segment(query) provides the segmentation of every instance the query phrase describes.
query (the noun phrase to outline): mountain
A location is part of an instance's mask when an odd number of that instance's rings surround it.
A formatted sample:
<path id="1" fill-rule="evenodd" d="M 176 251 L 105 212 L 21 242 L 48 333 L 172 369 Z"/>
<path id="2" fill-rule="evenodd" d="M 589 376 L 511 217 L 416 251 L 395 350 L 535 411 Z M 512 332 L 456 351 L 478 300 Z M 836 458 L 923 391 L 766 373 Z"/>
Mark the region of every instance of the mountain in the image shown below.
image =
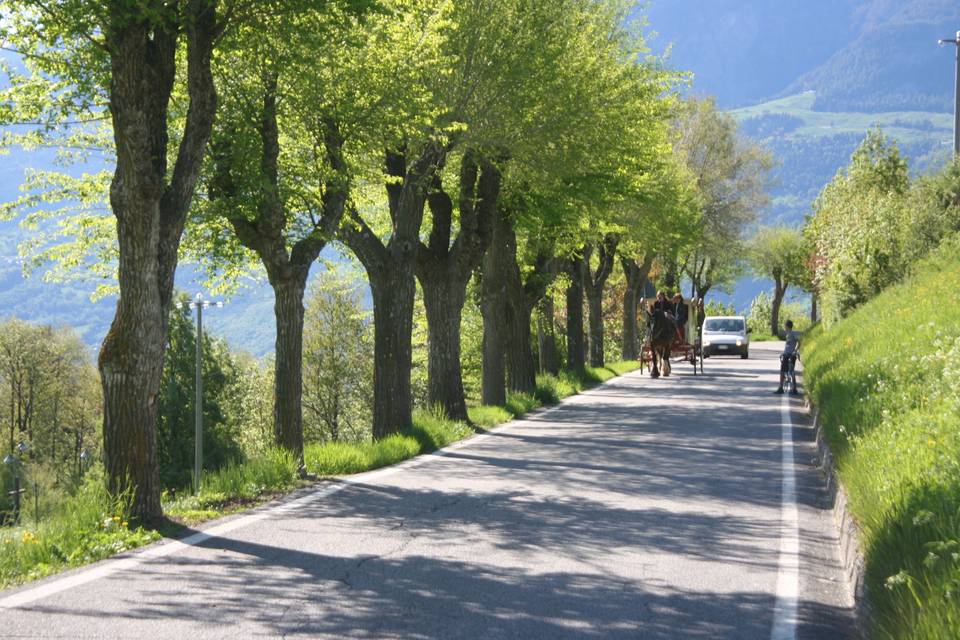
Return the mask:
<path id="1" fill-rule="evenodd" d="M 715 95 L 721 107 L 735 108 L 813 90 L 817 97 L 814 109 L 826 111 L 947 111 L 952 109 L 953 81 L 953 52 L 937 47 L 937 39 L 950 36 L 960 29 L 960 4 L 953 0 L 778 0 L 654 0 L 647 11 L 651 29 L 658 35 L 652 42 L 655 53 L 669 51 L 672 66 L 694 72 L 693 92 Z"/>
<path id="2" fill-rule="evenodd" d="M 936 45 L 938 39 L 953 36 L 960 28 L 960 4 L 953 0 L 928 0 L 903 3 L 885 0 L 869 3 L 854 14 L 853 18 L 861 23 L 856 37 L 832 55 L 827 61 L 799 77 L 784 91 L 785 95 L 811 90 L 816 92 L 815 110 L 874 112 L 905 111 L 947 112 L 953 109 L 954 47 L 941 48 Z"/>
<path id="3" fill-rule="evenodd" d="M 854 2 L 843 0 L 653 0 L 646 12 L 654 37 L 650 43 L 657 54 L 669 51 L 670 66 L 694 72 L 693 93 L 715 95 L 720 106 L 728 108 L 753 104 L 780 93 L 795 79 L 828 61 L 853 35 L 856 29 L 850 22 Z"/>

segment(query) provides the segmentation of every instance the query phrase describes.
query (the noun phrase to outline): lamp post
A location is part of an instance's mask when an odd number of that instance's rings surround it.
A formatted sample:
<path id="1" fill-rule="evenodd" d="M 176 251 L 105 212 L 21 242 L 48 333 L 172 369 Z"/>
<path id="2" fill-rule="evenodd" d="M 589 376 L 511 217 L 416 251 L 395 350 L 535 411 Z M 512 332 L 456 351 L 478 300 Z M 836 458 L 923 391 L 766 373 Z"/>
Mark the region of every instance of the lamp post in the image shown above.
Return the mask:
<path id="1" fill-rule="evenodd" d="M 221 301 L 204 300 L 202 293 L 197 293 L 193 301 L 188 303 L 178 302 L 176 306 L 183 309 L 185 305 L 190 309 L 196 309 L 197 313 L 195 376 L 195 450 L 194 473 L 194 493 L 199 495 L 201 482 L 203 451 L 202 426 L 203 419 L 202 410 L 202 375 L 201 371 L 202 351 L 202 317 L 203 309 L 213 307 L 222 308 L 225 304 Z"/>
<path id="2" fill-rule="evenodd" d="M 956 68 L 955 94 L 954 127 L 954 158 L 960 158 L 960 31 L 957 31 L 955 39 L 940 39 L 938 43 L 942 46 L 947 44 L 951 44 L 955 45 L 957 51 Z"/>

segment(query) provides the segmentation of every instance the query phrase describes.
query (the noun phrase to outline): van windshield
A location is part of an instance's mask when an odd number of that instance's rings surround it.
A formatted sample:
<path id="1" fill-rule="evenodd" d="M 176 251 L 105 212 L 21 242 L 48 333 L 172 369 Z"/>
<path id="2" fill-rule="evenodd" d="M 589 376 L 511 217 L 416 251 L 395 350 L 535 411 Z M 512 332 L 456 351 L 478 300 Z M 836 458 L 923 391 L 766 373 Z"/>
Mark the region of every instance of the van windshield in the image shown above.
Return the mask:
<path id="1" fill-rule="evenodd" d="M 732 318 L 716 318 L 714 319 L 707 319 L 704 324 L 704 331 L 709 332 L 742 332 L 744 329 L 744 320 Z"/>

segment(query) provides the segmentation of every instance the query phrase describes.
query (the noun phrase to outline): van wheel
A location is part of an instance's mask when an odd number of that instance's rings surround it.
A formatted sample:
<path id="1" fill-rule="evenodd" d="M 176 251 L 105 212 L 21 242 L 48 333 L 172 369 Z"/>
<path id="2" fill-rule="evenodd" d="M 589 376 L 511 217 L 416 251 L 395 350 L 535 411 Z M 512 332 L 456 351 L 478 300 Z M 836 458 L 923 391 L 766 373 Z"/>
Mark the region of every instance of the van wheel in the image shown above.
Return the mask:
<path id="1" fill-rule="evenodd" d="M 749 355 L 749 353 L 747 352 L 743 352 L 745 353 L 741 354 L 741 359 L 748 359 Z"/>

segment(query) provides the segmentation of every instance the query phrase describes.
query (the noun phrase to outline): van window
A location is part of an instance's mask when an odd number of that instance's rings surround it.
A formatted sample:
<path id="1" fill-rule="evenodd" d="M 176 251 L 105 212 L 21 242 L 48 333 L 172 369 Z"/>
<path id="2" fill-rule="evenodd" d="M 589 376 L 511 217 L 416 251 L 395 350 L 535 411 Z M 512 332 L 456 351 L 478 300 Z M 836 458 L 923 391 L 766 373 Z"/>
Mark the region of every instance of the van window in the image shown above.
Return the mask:
<path id="1" fill-rule="evenodd" d="M 704 331 L 709 332 L 735 332 L 739 333 L 744 331 L 744 320 L 733 318 L 715 318 L 711 319 L 707 319 L 704 324 Z"/>

